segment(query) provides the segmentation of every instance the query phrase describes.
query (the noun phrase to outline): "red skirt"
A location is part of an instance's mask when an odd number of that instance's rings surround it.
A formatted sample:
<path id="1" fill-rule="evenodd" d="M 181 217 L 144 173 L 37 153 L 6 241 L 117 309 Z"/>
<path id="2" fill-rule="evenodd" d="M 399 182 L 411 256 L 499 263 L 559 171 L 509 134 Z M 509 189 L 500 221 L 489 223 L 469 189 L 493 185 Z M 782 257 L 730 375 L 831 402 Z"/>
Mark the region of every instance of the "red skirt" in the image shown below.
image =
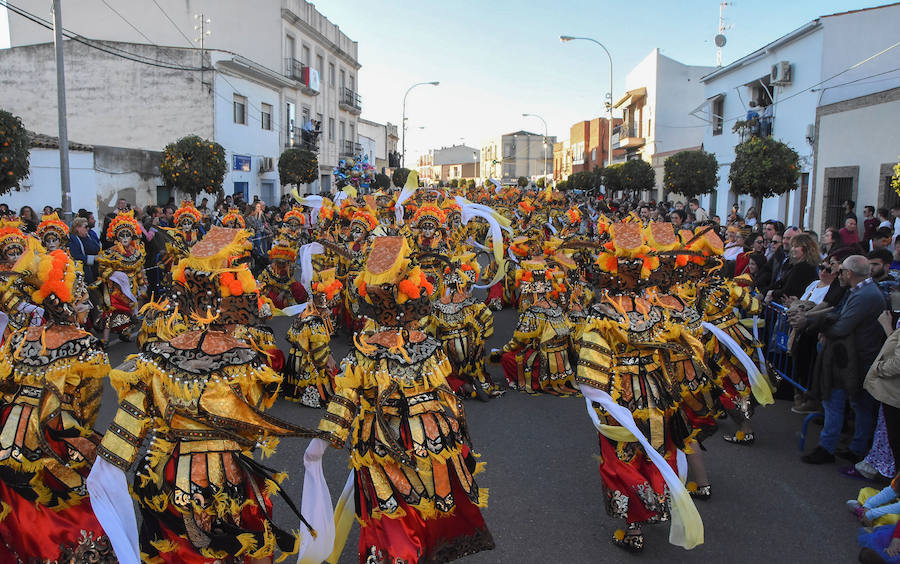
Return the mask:
<path id="1" fill-rule="evenodd" d="M 639 523 L 664 521 L 669 519 L 669 508 L 666 499 L 667 492 L 665 482 L 659 471 L 646 455 L 639 443 L 634 443 L 635 451 L 630 460 L 626 461 L 618 457 L 616 449 L 617 443 L 600 434 L 599 438 L 602 460 L 599 468 L 607 505 L 607 512 L 610 516 L 625 519 L 627 523 Z M 664 458 L 677 473 L 676 450 L 673 444 L 668 440 Z"/>
<path id="2" fill-rule="evenodd" d="M 451 471 L 451 484 L 455 505 L 452 513 L 425 520 L 416 509 L 397 496 L 398 513 L 406 512 L 402 517 L 392 518 L 385 515 L 373 517 L 366 500 L 376 498 L 373 491 L 371 496 L 360 495 L 360 488 L 367 487 L 358 473 L 367 471 L 363 469 L 356 472 L 356 496 L 357 514 L 360 519 L 359 564 L 404 562 L 415 563 L 449 562 L 485 550 L 494 549 L 494 543 L 478 506 L 467 497 L 455 474 Z"/>
<path id="3" fill-rule="evenodd" d="M 0 522 L 0 562 L 33 561 L 69 561 L 76 552 L 97 557 L 96 562 L 116 562 L 110 546 L 102 529 L 93 512 L 89 499 L 85 497 L 67 508 L 57 511 L 35 503 L 33 499 L 26 499 L 4 481 L 0 480 L 0 500 L 10 508 L 9 512 Z"/>

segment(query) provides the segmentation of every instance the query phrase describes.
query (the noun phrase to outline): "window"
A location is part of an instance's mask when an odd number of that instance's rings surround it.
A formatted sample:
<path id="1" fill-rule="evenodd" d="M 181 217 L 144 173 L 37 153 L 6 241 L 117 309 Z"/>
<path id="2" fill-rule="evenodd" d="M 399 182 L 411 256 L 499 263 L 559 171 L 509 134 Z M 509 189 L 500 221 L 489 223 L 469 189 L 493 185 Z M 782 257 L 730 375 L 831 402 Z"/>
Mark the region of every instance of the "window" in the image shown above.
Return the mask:
<path id="1" fill-rule="evenodd" d="M 316 65 L 315 67 L 320 76 L 324 75 L 323 74 L 324 69 L 323 62 L 323 58 L 321 55 L 317 55 L 316 58 Z"/>
<path id="2" fill-rule="evenodd" d="M 285 57 L 292 59 L 295 57 L 295 40 L 293 36 L 287 35 L 285 45 Z"/>
<path id="3" fill-rule="evenodd" d="M 329 63 L 329 75 L 328 79 L 330 88 L 335 86 L 335 67 L 334 63 Z"/>
<path id="4" fill-rule="evenodd" d="M 723 133 L 724 117 L 724 96 L 719 96 L 712 101 L 711 108 L 712 117 L 711 118 L 713 131 L 713 135 L 720 135 Z"/>
<path id="5" fill-rule="evenodd" d="M 233 195 L 241 195 L 244 202 L 248 202 L 248 182 L 244 181 L 237 181 L 233 183 Z"/>
<path id="6" fill-rule="evenodd" d="M 355 77 L 351 75 L 349 78 L 349 89 L 355 92 Z"/>
<path id="7" fill-rule="evenodd" d="M 301 127 L 304 127 L 310 119 L 311 115 L 311 107 L 305 104 L 302 108 L 302 120 Z"/>
<path id="8" fill-rule="evenodd" d="M 261 128 L 264 130 L 272 130 L 272 106 L 263 102 L 261 105 Z"/>
<path id="9" fill-rule="evenodd" d="M 349 130 L 350 134 L 349 139 L 352 142 L 357 142 L 357 140 L 355 132 L 355 127 L 354 123 L 349 125 Z"/>
<path id="10" fill-rule="evenodd" d="M 295 138 L 295 123 L 296 117 L 295 108 L 295 104 L 291 102 L 286 102 L 286 117 L 285 121 L 286 125 L 286 138 L 288 146 L 293 146 Z"/>
<path id="11" fill-rule="evenodd" d="M 342 141 L 346 140 L 346 124 L 344 121 L 340 121 L 339 126 L 340 136 L 340 140 Z"/>
<path id="12" fill-rule="evenodd" d="M 274 181 L 261 181 L 261 198 L 268 206 L 277 206 L 279 202 L 278 196 L 276 193 Z"/>
<path id="13" fill-rule="evenodd" d="M 310 50 L 309 47 L 304 45 L 302 48 L 302 60 L 301 60 L 303 64 L 308 66 L 312 61 L 311 60 Z"/>
<path id="14" fill-rule="evenodd" d="M 247 100 L 245 97 L 235 94 L 233 98 L 234 122 L 236 124 L 246 125 L 247 121 Z"/>
<path id="15" fill-rule="evenodd" d="M 342 68 L 340 71 L 340 88 L 343 90 L 346 86 L 346 73 Z"/>
<path id="16" fill-rule="evenodd" d="M 329 141 L 334 143 L 335 137 L 335 121 L 333 117 L 329 117 L 328 128 L 328 133 Z"/>
<path id="17" fill-rule="evenodd" d="M 843 206 L 844 200 L 853 199 L 853 177 L 832 177 L 827 178 L 825 220 L 825 227 L 843 227 L 845 211 Z"/>

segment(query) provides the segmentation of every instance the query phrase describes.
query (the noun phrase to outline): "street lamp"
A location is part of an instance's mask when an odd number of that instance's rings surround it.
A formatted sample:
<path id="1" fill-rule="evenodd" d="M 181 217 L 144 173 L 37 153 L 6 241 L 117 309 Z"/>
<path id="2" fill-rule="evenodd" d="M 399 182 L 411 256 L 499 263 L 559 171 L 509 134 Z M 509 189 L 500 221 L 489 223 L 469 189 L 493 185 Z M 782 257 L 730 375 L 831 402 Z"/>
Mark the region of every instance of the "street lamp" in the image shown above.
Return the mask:
<path id="1" fill-rule="evenodd" d="M 402 124 L 402 135 L 403 133 L 402 141 L 401 168 L 405 166 L 405 142 L 407 125 L 406 124 L 406 100 L 410 91 L 416 87 L 422 85 L 431 85 L 435 86 L 439 85 L 439 81 L 433 81 L 429 82 L 423 82 L 412 85 L 406 92 L 403 99 Z"/>
<path id="2" fill-rule="evenodd" d="M 577 37 L 561 35 L 559 40 L 564 43 L 574 40 L 584 40 L 593 42 L 600 46 L 604 51 L 609 59 L 610 75 L 609 87 L 610 97 L 610 101 L 608 110 L 609 114 L 608 131 L 608 165 L 612 165 L 613 155 L 612 139 L 613 121 L 612 107 L 613 103 L 613 68 L 611 55 L 606 47 L 601 43 L 595 39 L 587 37 Z"/>
<path id="3" fill-rule="evenodd" d="M 546 174 L 547 176 L 547 156 L 548 134 L 548 129 L 546 121 L 540 116 L 536 114 L 527 113 L 523 113 L 522 116 L 525 117 L 536 117 L 542 121 L 545 129 L 545 133 L 543 141 L 544 153 L 544 172 L 543 174 L 545 182 L 547 181 Z"/>

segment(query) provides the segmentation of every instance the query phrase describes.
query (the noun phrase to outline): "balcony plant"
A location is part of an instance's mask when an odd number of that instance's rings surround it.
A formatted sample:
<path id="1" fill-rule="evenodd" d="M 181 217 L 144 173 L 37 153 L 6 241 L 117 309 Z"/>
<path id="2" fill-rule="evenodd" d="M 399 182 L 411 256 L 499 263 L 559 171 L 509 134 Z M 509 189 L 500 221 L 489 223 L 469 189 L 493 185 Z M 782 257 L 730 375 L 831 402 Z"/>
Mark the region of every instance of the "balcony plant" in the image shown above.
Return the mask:
<path id="1" fill-rule="evenodd" d="M 187 136 L 167 145 L 164 150 L 160 170 L 166 186 L 196 197 L 201 192 L 216 194 L 220 189 L 226 170 L 225 150 L 220 144 L 195 135 Z"/>
<path id="2" fill-rule="evenodd" d="M 894 174 L 891 181 L 892 188 L 900 195 L 900 162 L 898 162 L 893 169 Z"/>
<path id="3" fill-rule="evenodd" d="M 14 189 L 19 190 L 21 180 L 28 176 L 30 165 L 29 157 L 30 153 L 27 133 L 20 118 L 8 112 L 0 110 L 0 194 L 5 194 Z"/>
<path id="4" fill-rule="evenodd" d="M 681 151 L 667 158 L 664 164 L 664 185 L 667 191 L 680 194 L 687 198 L 693 198 L 710 193 L 715 189 L 719 182 L 718 171 L 718 163 L 715 155 L 701 150 Z"/>
<path id="5" fill-rule="evenodd" d="M 739 194 L 747 194 L 754 197 L 756 209 L 760 209 L 762 199 L 783 194 L 796 188 L 800 173 L 799 156 L 791 147 L 771 137 L 753 137 L 735 147 L 735 158 L 730 168 L 729 181 L 733 189 Z"/>
<path id="6" fill-rule="evenodd" d="M 318 177 L 318 162 L 316 153 L 305 149 L 297 148 L 291 148 L 284 151 L 279 158 L 278 167 L 280 180 L 282 185 L 294 184 L 295 185 L 313 183 Z"/>

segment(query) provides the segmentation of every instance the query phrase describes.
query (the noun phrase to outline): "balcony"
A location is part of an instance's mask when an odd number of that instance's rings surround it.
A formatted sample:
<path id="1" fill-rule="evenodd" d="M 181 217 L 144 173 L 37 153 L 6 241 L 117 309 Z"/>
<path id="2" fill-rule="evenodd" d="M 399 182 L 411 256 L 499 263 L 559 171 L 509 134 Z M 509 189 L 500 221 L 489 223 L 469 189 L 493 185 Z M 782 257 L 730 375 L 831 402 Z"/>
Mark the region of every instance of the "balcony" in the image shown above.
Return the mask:
<path id="1" fill-rule="evenodd" d="M 399 168 L 401 165 L 401 158 L 400 153 L 396 151 L 393 151 L 388 154 L 388 167 L 393 168 Z"/>
<path id="2" fill-rule="evenodd" d="M 636 124 L 632 123 L 633 124 L 624 124 L 619 127 L 619 143 L 618 148 L 637 148 L 643 146 L 645 143 L 645 138 L 639 136 L 639 129 Z"/>
<path id="3" fill-rule="evenodd" d="M 319 153 L 319 148 L 318 139 L 321 133 L 318 124 L 314 123 L 316 130 L 305 130 L 301 128 L 294 128 L 292 135 L 289 135 L 285 143 L 285 148 L 299 148 L 311 151 L 315 153 Z"/>
<path id="4" fill-rule="evenodd" d="M 361 97 L 353 90 L 346 88 L 340 88 L 339 108 L 354 115 L 359 115 L 361 112 Z"/>
<path id="5" fill-rule="evenodd" d="M 736 121 L 731 131 L 737 134 L 741 143 L 742 143 L 754 137 L 766 137 L 771 136 L 774 128 L 774 116 L 767 116 L 759 118 L 755 117 L 745 120 L 740 120 Z"/>
<path id="6" fill-rule="evenodd" d="M 314 96 L 319 94 L 318 74 L 316 70 L 304 64 L 299 60 L 288 57 L 285 61 L 284 72 L 285 76 L 300 83 L 300 89 L 303 94 Z"/>
<path id="7" fill-rule="evenodd" d="M 344 140 L 340 142 L 340 146 L 339 155 L 342 157 L 354 157 L 362 153 L 362 148 L 361 144 L 348 140 Z"/>

